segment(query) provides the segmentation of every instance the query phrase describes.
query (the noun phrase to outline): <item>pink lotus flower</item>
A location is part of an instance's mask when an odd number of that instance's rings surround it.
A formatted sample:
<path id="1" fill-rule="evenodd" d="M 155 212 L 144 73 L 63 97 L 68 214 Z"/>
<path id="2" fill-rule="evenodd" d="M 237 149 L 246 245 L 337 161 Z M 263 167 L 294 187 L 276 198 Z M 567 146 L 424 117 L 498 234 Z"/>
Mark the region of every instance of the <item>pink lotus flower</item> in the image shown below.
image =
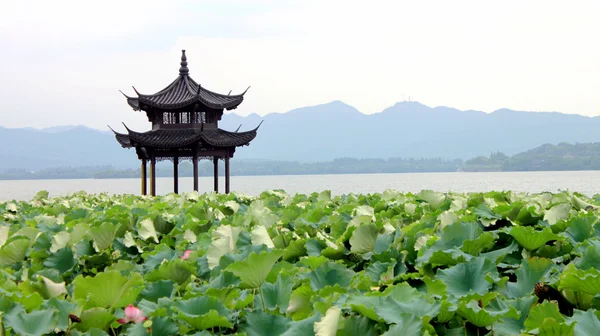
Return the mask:
<path id="1" fill-rule="evenodd" d="M 130 304 L 124 310 L 125 314 L 125 318 L 118 319 L 117 322 L 121 324 L 126 324 L 130 322 L 139 323 L 144 321 L 148 318 L 144 316 L 142 310 L 138 308 L 137 308 Z"/>
<path id="2" fill-rule="evenodd" d="M 186 250 L 181 258 L 183 260 L 187 259 L 189 256 L 193 251 L 194 250 Z"/>

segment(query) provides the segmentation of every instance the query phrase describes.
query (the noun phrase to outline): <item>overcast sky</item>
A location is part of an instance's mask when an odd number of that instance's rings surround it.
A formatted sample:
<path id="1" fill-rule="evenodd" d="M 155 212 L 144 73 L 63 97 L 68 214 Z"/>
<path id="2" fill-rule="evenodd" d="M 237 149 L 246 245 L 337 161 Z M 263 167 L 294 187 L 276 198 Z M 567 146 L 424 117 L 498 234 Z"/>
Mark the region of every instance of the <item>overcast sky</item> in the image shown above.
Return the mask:
<path id="1" fill-rule="evenodd" d="M 118 90 L 133 94 L 132 84 L 142 93 L 154 93 L 169 84 L 178 74 L 180 51 L 186 48 L 191 76 L 209 90 L 237 93 L 251 86 L 244 102 L 237 110 L 238 114 L 284 112 L 294 108 L 341 100 L 366 113 L 375 113 L 409 97 L 430 106 L 446 106 L 490 112 L 500 108 L 534 111 L 556 111 L 594 116 L 600 114 L 600 44 L 598 40 L 600 1 L 363 1 L 306 0 L 122 1 L 23 1 L 3 1 L 0 11 L 0 125 L 11 127 L 40 127 L 77 124 L 103 129 L 109 124 L 119 127 L 122 120 L 135 129 L 144 130 L 150 126 L 143 114 L 131 110 Z"/>

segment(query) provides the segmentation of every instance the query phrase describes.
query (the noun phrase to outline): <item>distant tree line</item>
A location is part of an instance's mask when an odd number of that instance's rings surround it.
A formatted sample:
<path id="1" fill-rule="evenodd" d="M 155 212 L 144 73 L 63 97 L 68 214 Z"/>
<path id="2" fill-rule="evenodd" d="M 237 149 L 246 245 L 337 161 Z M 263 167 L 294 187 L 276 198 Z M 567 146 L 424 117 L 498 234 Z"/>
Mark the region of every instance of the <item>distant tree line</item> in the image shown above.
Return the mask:
<path id="1" fill-rule="evenodd" d="M 487 156 L 481 156 L 465 161 L 459 159 L 449 160 L 438 158 L 405 158 L 373 159 L 339 158 L 332 161 L 305 163 L 296 161 L 248 160 L 231 160 L 231 175 L 276 175 L 389 173 L 479 171 L 524 171 L 589 170 L 600 170 L 600 143 L 571 144 L 561 143 L 557 145 L 546 145 L 512 156 L 508 156 L 500 152 L 494 152 Z M 0 173 L 0 180 L 37 179 L 64 179 L 87 178 L 105 179 L 112 178 L 136 178 L 140 176 L 140 168 L 118 169 L 111 166 L 88 166 L 86 167 L 59 167 L 33 171 L 22 169 L 11 169 Z M 173 166 L 170 161 L 158 163 L 156 175 L 160 177 L 173 176 Z M 199 176 L 213 176 L 213 164 L 209 161 L 200 161 L 199 168 Z M 179 164 L 179 176 L 193 176 L 192 164 L 187 161 Z M 224 175 L 224 164 L 219 161 L 219 174 Z"/>
<path id="2" fill-rule="evenodd" d="M 546 144 L 536 148 L 512 156 L 508 156 L 499 152 L 493 153 L 488 157 L 481 156 L 465 161 L 463 171 L 557 171 L 580 170 L 600 170 L 600 143 L 578 143 L 574 144 L 564 143 L 560 143 L 556 145 Z"/>

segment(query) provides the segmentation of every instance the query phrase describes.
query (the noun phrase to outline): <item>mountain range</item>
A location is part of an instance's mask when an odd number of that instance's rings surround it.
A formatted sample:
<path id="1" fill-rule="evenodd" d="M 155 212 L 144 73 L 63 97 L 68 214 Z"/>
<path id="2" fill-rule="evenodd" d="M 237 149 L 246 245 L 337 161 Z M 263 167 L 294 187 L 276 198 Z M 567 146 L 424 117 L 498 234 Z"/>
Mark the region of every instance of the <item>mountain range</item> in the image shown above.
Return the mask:
<path id="1" fill-rule="evenodd" d="M 328 161 L 342 157 L 365 158 L 426 158 L 467 159 L 496 152 L 512 155 L 545 144 L 599 142 L 600 138 L 600 118 L 554 112 L 530 112 L 502 109 L 489 113 L 471 110 L 464 111 L 448 107 L 429 107 L 417 102 L 400 102 L 378 113 L 364 114 L 355 108 L 340 101 L 334 101 L 329 103 L 295 109 L 285 113 L 272 113 L 262 117 L 257 114 L 243 116 L 233 113 L 226 113 L 220 122 L 220 128 L 234 131 L 241 124 L 241 130 L 251 129 L 264 120 L 256 138 L 248 147 L 238 148 L 235 159 L 259 159 L 307 162 Z M 0 128 L 0 140 L 3 146 L 0 156 L 0 170 L 13 169 L 35 170 L 54 167 L 73 167 L 99 165 L 111 165 L 118 168 L 138 167 L 139 163 L 133 150 L 128 150 L 121 148 L 110 131 L 93 129 L 83 126 L 59 126 L 44 129 L 22 128 Z"/>

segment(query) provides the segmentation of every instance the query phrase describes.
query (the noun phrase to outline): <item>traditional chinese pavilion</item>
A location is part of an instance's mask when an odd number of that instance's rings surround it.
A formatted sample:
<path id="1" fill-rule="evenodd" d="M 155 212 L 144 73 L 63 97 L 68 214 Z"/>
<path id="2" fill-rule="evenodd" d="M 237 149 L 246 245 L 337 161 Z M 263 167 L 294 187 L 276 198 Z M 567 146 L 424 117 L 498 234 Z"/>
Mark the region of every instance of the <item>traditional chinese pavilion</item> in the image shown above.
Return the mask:
<path id="1" fill-rule="evenodd" d="M 258 127 L 252 130 L 243 132 L 223 130 L 218 127 L 218 123 L 221 119 L 225 110 L 236 109 L 242 102 L 247 89 L 243 93 L 235 95 L 216 93 L 203 87 L 191 78 L 184 49 L 182 53 L 178 77 L 170 84 L 159 92 L 152 94 L 141 94 L 133 87 L 137 97 L 124 95 L 129 105 L 135 111 L 144 111 L 152 125 L 152 130 L 144 132 L 133 131 L 125 125 L 127 133 L 119 133 L 114 131 L 116 139 L 123 148 L 135 148 L 136 153 L 141 162 L 141 184 L 142 194 L 146 196 L 146 172 L 147 162 L 150 162 L 150 195 L 156 196 L 156 161 L 172 160 L 174 171 L 174 192 L 178 193 L 178 164 L 183 160 L 191 160 L 193 164 L 194 190 L 198 191 L 198 160 L 203 159 L 212 159 L 214 167 L 214 190 L 218 193 L 218 161 L 223 159 L 225 166 L 225 192 L 230 193 L 230 161 L 237 147 L 246 146 L 256 137 Z"/>

